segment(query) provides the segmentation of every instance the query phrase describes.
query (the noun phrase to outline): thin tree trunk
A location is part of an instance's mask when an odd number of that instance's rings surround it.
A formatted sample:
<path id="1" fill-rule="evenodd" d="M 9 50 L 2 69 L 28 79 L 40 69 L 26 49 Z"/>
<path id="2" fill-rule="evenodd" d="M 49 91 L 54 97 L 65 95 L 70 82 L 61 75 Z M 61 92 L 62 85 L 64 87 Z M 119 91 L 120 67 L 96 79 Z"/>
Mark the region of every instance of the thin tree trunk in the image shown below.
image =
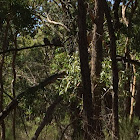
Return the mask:
<path id="1" fill-rule="evenodd" d="M 100 81 L 100 75 L 102 68 L 102 42 L 103 28 L 104 14 L 104 10 L 102 6 L 102 0 L 95 0 L 95 15 L 94 28 L 93 43 L 92 47 L 91 62 L 91 69 L 92 87 L 93 100 L 94 112 L 94 137 L 97 139 L 102 138 L 103 134 L 101 124 L 101 97 L 102 87 Z"/>
<path id="2" fill-rule="evenodd" d="M 4 56 L 2 56 L 2 59 L 0 65 L 0 112 L 4 111 L 3 110 L 3 79 L 2 81 L 3 77 L 2 74 L 3 70 L 4 58 Z M 4 119 L 1 123 L 1 139 L 4 140 L 5 140 L 5 126 Z"/>
<path id="3" fill-rule="evenodd" d="M 84 122 L 85 138 L 83 139 L 90 140 L 91 140 L 92 135 L 93 131 L 93 106 L 92 101 L 91 86 L 90 73 L 88 57 L 88 45 L 87 40 L 86 23 L 86 14 L 85 1 L 83 0 L 78 0 L 78 21 L 79 35 L 78 33 L 79 39 L 79 47 L 80 59 L 81 73 L 82 77 L 83 91 L 83 104 L 84 118 Z"/>
<path id="4" fill-rule="evenodd" d="M 113 110 L 112 115 L 113 115 L 112 118 L 112 139 L 114 140 L 118 140 L 119 138 L 119 130 L 118 113 L 118 80 L 119 82 L 118 75 L 118 69 L 116 57 L 116 38 L 115 33 L 111 19 L 110 10 L 106 1 L 107 0 L 104 0 L 104 6 L 105 14 L 107 21 L 109 33 L 110 39 L 110 51 L 112 63 L 112 67 L 113 83 L 113 88 L 112 105 L 112 112 Z"/>
<path id="5" fill-rule="evenodd" d="M 137 116 L 140 120 L 140 108 L 139 110 L 140 104 L 140 79 L 139 81 L 138 79 L 136 88 L 137 90 L 136 100 L 135 107 L 135 112 L 136 118 Z"/>
<path id="6" fill-rule="evenodd" d="M 3 91 L 4 93 L 3 89 L 4 91 L 3 86 L 3 68 L 5 56 L 5 55 L 4 53 L 1 57 L 0 64 L 0 112 L 4 111 L 3 110 Z M 8 20 L 6 27 L 4 36 L 3 41 L 2 51 L 8 50 L 7 49 L 7 41 L 9 26 L 9 22 Z M 4 140 L 5 140 L 5 126 L 4 119 L 1 123 L 1 129 L 2 127 L 1 135 L 1 139 Z"/>
<path id="7" fill-rule="evenodd" d="M 129 43 L 131 39 L 132 38 L 127 37 L 126 39 L 125 50 L 125 56 L 127 60 L 128 58 L 128 62 L 126 64 L 126 69 L 125 69 L 127 77 L 128 77 L 127 81 L 125 82 L 125 86 L 124 88 L 126 92 L 125 107 L 125 116 L 128 116 L 131 111 L 130 112 L 131 108 L 130 110 L 131 106 L 131 98 L 132 100 L 131 96 L 130 85 L 130 81 L 131 77 L 132 77 L 130 73 L 131 73 L 130 68 L 130 64 L 129 60 L 131 60 L 130 52 Z M 126 11 L 130 2 L 131 2 L 133 1 L 129 1 L 125 6 L 125 2 L 123 3 L 122 8 L 122 17 L 123 21 L 127 28 L 128 32 L 128 34 L 131 33 L 132 23 L 132 18 L 137 7 L 137 0 L 136 0 L 134 4 L 131 8 L 131 12 L 128 20 L 126 16 Z"/>
<path id="8" fill-rule="evenodd" d="M 124 85 L 124 89 L 126 93 L 126 97 L 124 105 L 124 110 L 126 118 L 128 116 L 130 112 L 131 100 L 130 85 L 131 76 L 130 71 L 131 70 L 130 67 L 131 69 L 130 64 L 129 62 L 126 62 L 125 73 L 128 78 L 125 82 Z M 130 54 L 129 45 L 129 41 L 130 41 L 128 37 L 127 36 L 126 41 L 125 48 L 126 46 L 125 51 L 125 56 L 129 61 L 131 59 Z"/>
<path id="9" fill-rule="evenodd" d="M 13 74 L 12 87 L 13 98 L 17 97 L 16 96 L 15 90 L 16 76 L 15 62 L 16 60 L 17 51 L 15 51 L 14 53 L 13 51 L 13 55 L 12 70 Z M 16 108 L 14 108 L 13 113 L 13 139 L 16 140 Z M 16 50 L 17 48 L 17 41 L 16 37 L 17 33 L 15 36 L 15 38 L 13 33 L 11 28 L 12 37 L 13 35 L 13 40 L 15 47 Z"/>
<path id="10" fill-rule="evenodd" d="M 136 74 L 135 76 L 136 72 L 136 69 L 134 64 L 133 67 L 133 77 L 132 88 L 132 92 L 131 103 L 130 112 L 130 116 L 129 117 L 131 121 L 133 116 L 134 110 L 134 104 L 135 98 L 134 100 L 135 95 L 136 83 Z"/>

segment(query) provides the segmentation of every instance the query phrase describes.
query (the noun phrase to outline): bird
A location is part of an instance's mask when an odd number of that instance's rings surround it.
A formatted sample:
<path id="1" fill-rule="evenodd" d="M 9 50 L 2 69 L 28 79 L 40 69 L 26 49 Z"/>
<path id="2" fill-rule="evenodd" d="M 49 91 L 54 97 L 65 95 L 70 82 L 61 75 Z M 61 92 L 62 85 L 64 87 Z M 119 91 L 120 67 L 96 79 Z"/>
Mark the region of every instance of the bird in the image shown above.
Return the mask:
<path id="1" fill-rule="evenodd" d="M 49 38 L 44 38 L 44 44 L 46 45 L 50 45 L 51 44 L 49 40 L 47 39 Z"/>

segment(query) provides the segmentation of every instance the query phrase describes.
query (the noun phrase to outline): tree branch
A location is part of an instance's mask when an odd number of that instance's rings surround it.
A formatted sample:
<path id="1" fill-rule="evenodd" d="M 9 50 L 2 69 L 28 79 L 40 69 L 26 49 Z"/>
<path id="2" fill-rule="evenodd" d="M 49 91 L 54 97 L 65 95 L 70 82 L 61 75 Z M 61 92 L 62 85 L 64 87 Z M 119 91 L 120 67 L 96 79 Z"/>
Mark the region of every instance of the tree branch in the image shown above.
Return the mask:
<path id="1" fill-rule="evenodd" d="M 27 94 L 35 94 L 36 91 L 40 89 L 42 89 L 47 85 L 52 83 L 58 79 L 59 78 L 61 78 L 67 73 L 63 72 L 62 73 L 58 73 L 51 76 L 47 78 L 43 81 L 38 84 L 38 85 L 31 87 L 30 87 L 25 91 L 17 95 L 17 97 L 13 99 L 9 105 L 0 113 L 0 123 L 4 120 L 2 119 L 6 119 L 5 118 L 12 110 L 18 106 L 18 104 L 23 96 Z"/>
<path id="2" fill-rule="evenodd" d="M 32 139 L 33 140 L 37 140 L 38 137 L 41 132 L 45 126 L 49 124 L 52 120 L 53 118 L 53 114 L 57 105 L 62 99 L 62 97 L 61 96 L 57 97 L 57 98 L 53 103 L 53 104 L 49 106 L 45 114 L 45 117 L 44 117 L 42 122 L 41 123 L 38 127 Z"/>
<path id="3" fill-rule="evenodd" d="M 138 66 L 140 66 L 140 61 L 136 60 L 128 59 L 125 57 L 119 55 L 118 54 L 116 58 L 118 62 L 119 61 L 128 62 L 134 64 Z"/>
<path id="4" fill-rule="evenodd" d="M 68 31 L 70 32 L 70 30 L 67 26 L 60 22 L 53 21 L 49 18 L 49 14 L 45 13 L 45 15 L 43 15 L 39 13 L 38 14 L 37 16 L 43 21 L 45 21 L 46 24 L 46 21 L 51 24 L 62 26 L 64 28 Z"/>
<path id="5" fill-rule="evenodd" d="M 21 48 L 17 48 L 16 50 L 16 48 L 5 50 L 1 52 L 0 53 L 1 54 L 3 54 L 15 51 L 19 51 L 29 49 L 36 48 L 45 47 L 47 45 L 36 45 L 34 46 L 27 47 Z"/>
<path id="6" fill-rule="evenodd" d="M 0 52 L 0 56 L 1 54 L 9 53 L 9 52 L 14 52 L 14 51 L 17 51 L 18 52 L 18 51 L 27 50 L 27 49 L 32 49 L 32 48 L 42 48 L 42 47 L 45 47 L 49 45 L 49 46 L 58 46 L 57 44 L 52 44 L 52 43 L 51 44 L 45 44 L 45 45 L 34 45 L 34 46 L 28 46 L 28 47 L 18 48 L 16 49 L 16 48 L 13 48 L 13 49 L 8 49 L 8 50 L 5 50 Z M 60 46 L 60 45 L 59 46 Z"/>

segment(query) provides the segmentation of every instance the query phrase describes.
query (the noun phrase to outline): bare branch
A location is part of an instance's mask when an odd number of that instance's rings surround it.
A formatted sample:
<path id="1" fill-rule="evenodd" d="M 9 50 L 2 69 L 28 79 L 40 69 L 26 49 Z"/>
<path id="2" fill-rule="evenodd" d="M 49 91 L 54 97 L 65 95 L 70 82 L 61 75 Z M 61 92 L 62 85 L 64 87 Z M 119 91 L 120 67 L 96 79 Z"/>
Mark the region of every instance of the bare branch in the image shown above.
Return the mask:
<path id="1" fill-rule="evenodd" d="M 18 52 L 18 51 L 27 50 L 27 49 L 32 49 L 32 48 L 42 48 L 43 47 L 43 48 L 49 45 L 49 46 L 56 46 L 57 47 L 58 45 L 57 44 L 48 44 L 48 45 L 34 45 L 34 46 L 28 46 L 28 47 L 18 48 L 16 49 L 16 48 L 13 48 L 13 49 L 8 49 L 8 50 L 5 50 L 0 52 L 0 56 L 1 54 L 10 53 L 11 52 L 17 51 Z M 60 46 L 60 45 L 59 45 Z"/>
<path id="2" fill-rule="evenodd" d="M 45 117 L 44 117 L 42 122 L 41 123 L 38 127 L 32 139 L 33 140 L 37 140 L 38 137 L 40 133 L 46 125 L 47 125 L 51 122 L 53 118 L 53 114 L 57 105 L 58 103 L 59 105 L 59 103 L 62 99 L 62 97 L 60 96 L 58 97 L 57 98 L 53 103 L 53 104 L 49 106 L 45 114 Z"/>
<path id="3" fill-rule="evenodd" d="M 66 28 L 68 27 L 63 24 L 64 23 L 53 21 L 49 18 L 50 15 L 46 13 L 45 12 L 45 16 L 43 15 L 39 15 L 40 13 L 37 15 L 42 21 L 46 21 L 46 19 L 48 23 L 61 26 L 63 27 L 68 31 L 70 31 L 70 29 Z"/>
<path id="4" fill-rule="evenodd" d="M 122 18 L 127 27 L 129 26 L 130 22 L 131 21 L 135 11 L 137 7 L 137 0 L 135 0 L 135 2 L 134 4 L 132 0 L 131 0 L 125 5 L 124 3 L 122 6 Z M 131 12 L 129 17 L 127 20 L 126 14 L 126 10 L 130 3 L 132 3 L 131 10 Z"/>
<path id="5" fill-rule="evenodd" d="M 118 55 L 117 54 L 117 59 L 116 57 L 117 61 L 119 61 L 128 62 L 132 64 L 134 64 L 138 66 L 140 66 L 140 61 L 136 60 L 128 59 L 125 57 Z"/>
<path id="6" fill-rule="evenodd" d="M 60 72 L 62 73 L 58 73 L 51 76 L 47 78 L 43 81 L 38 84 L 38 85 L 31 87 L 28 88 L 28 89 L 21 93 L 17 95 L 17 97 L 13 99 L 9 105 L 0 113 L 0 123 L 4 120 L 7 115 L 15 108 L 19 105 L 18 104 L 23 96 L 27 94 L 36 94 L 34 93 L 40 89 L 43 89 L 45 86 L 54 82 L 59 78 L 61 78 L 67 73 L 63 72 Z"/>
<path id="7" fill-rule="evenodd" d="M 16 50 L 16 48 L 5 50 L 1 52 L 0 51 L 0 55 L 3 54 L 11 52 L 24 50 L 29 49 L 36 48 L 45 47 L 47 45 L 36 45 L 34 46 L 27 47 L 21 48 L 17 48 Z"/>
<path id="8" fill-rule="evenodd" d="M 127 27 L 128 27 L 129 22 L 127 18 L 126 17 L 126 10 L 127 6 L 126 5 L 122 5 L 122 18 Z"/>

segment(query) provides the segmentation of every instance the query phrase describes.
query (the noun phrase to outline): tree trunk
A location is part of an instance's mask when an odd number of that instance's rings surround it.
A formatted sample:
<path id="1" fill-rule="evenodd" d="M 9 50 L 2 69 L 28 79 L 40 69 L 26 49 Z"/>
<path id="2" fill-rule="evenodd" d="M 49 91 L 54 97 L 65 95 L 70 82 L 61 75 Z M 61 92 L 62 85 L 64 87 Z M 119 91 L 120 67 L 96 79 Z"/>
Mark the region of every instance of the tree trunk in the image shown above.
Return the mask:
<path id="1" fill-rule="evenodd" d="M 136 82 L 136 69 L 134 64 L 133 67 L 133 77 L 132 88 L 132 92 L 131 103 L 130 112 L 130 116 L 129 117 L 131 121 L 134 113 L 134 106 L 135 98 L 134 100 L 135 96 Z"/>
<path id="2" fill-rule="evenodd" d="M 131 111 L 130 112 L 130 107 L 132 110 L 131 105 L 131 99 L 134 100 L 131 97 L 130 85 L 130 81 L 132 76 L 131 77 L 131 73 L 130 69 L 131 69 L 130 65 L 129 60 L 131 60 L 130 51 L 129 45 L 131 38 L 129 37 L 126 38 L 125 51 L 125 56 L 127 60 L 128 58 L 128 62 L 126 64 L 126 75 L 128 78 L 125 83 L 125 87 L 124 88 L 126 92 L 125 107 L 125 116 L 128 116 Z M 136 0 L 131 8 L 131 12 L 128 20 L 126 16 L 126 11 L 128 7 L 128 2 L 126 5 L 124 1 L 123 3 L 122 8 L 122 19 L 127 28 L 128 32 L 128 34 L 131 34 L 132 24 L 132 20 L 134 13 L 135 9 L 136 11 L 137 5 L 137 0 Z"/>
<path id="3" fill-rule="evenodd" d="M 13 53 L 12 68 L 13 78 L 12 83 L 11 87 L 12 85 L 11 90 L 12 94 L 13 92 L 13 98 L 17 97 L 16 96 L 15 88 L 16 80 L 16 67 L 15 63 L 16 61 L 17 51 L 16 51 L 14 52 Z M 14 108 L 13 113 L 13 127 L 12 125 L 13 129 L 13 139 L 16 140 L 16 108 Z M 17 34 L 16 32 L 14 36 L 12 29 L 10 28 L 11 29 L 12 39 L 14 43 L 15 47 L 16 50 L 17 48 Z"/>
<path id="4" fill-rule="evenodd" d="M 12 69 L 13 73 L 13 77 L 12 84 L 12 88 L 13 98 L 15 98 L 16 97 L 15 92 L 15 87 L 16 77 L 15 64 L 16 56 L 16 52 L 14 52 L 13 57 L 12 67 L 13 71 Z M 16 140 L 16 108 L 14 108 L 13 113 L 13 139 Z"/>
<path id="5" fill-rule="evenodd" d="M 113 25 L 111 19 L 112 19 L 110 14 L 110 10 L 106 1 L 107 0 L 104 0 L 104 6 L 105 14 L 107 21 L 109 33 L 110 39 L 110 51 L 112 63 L 112 68 L 113 82 L 113 86 L 112 103 L 112 112 L 113 110 L 112 115 L 113 115 L 112 118 L 112 139 L 114 140 L 118 140 L 119 138 L 119 130 L 118 113 L 118 80 L 119 82 L 118 75 L 118 69 L 116 57 L 116 40 L 115 31 L 113 27 Z"/>
<path id="6" fill-rule="evenodd" d="M 136 85 L 137 92 L 136 99 L 135 110 L 135 114 L 140 120 L 140 108 L 139 110 L 140 104 L 140 80 L 138 81 L 137 82 L 137 87 Z"/>
<path id="7" fill-rule="evenodd" d="M 4 111 L 3 110 L 3 85 L 2 74 L 4 61 L 4 57 L 3 55 L 2 60 L 0 66 L 0 112 Z M 4 140 L 5 140 L 5 126 L 4 119 L 1 123 L 1 139 Z"/>
<path id="8" fill-rule="evenodd" d="M 85 138 L 83 139 L 90 140 L 92 139 L 93 127 L 92 129 L 93 123 L 93 106 L 92 101 L 91 86 L 90 73 L 88 57 L 88 45 L 87 40 L 86 23 L 86 14 L 85 1 L 83 0 L 78 0 L 78 21 L 79 35 L 78 33 L 79 39 L 79 47 L 80 59 L 81 73 L 82 77 L 83 91 L 83 102 L 84 120 L 83 119 L 84 123 Z"/>
<path id="9" fill-rule="evenodd" d="M 1 58 L 0 59 L 0 112 L 4 111 L 3 110 L 3 91 L 4 93 L 3 84 L 3 68 L 5 56 L 5 54 L 2 54 Z M 9 21 L 7 21 L 7 23 L 4 33 L 4 35 L 2 47 L 2 51 L 8 50 L 7 49 L 7 41 L 9 26 Z M 1 132 L 1 139 L 4 140 L 5 140 L 5 126 L 4 119 L 1 123 L 1 129 L 2 127 Z"/>
<path id="10" fill-rule="evenodd" d="M 73 123 L 72 124 L 73 132 L 71 138 L 72 136 L 72 140 L 75 140 L 79 138 L 77 137 L 82 137 L 83 136 L 82 133 L 83 133 L 81 125 L 80 114 L 80 108 L 78 108 L 79 101 L 77 97 L 77 99 L 73 101 L 71 101 L 70 106 L 70 118 L 71 122 L 75 122 Z"/>
<path id="11" fill-rule="evenodd" d="M 113 91 L 110 90 L 106 91 L 104 98 L 105 113 L 105 118 L 104 119 L 105 123 L 105 127 L 107 131 L 109 137 L 111 137 L 112 127 L 112 92 Z"/>
<path id="12" fill-rule="evenodd" d="M 124 91 L 126 92 L 126 96 L 125 100 L 124 107 L 125 116 L 127 117 L 128 116 L 130 112 L 131 103 L 131 99 L 130 84 L 131 76 L 130 71 L 131 73 L 131 67 L 129 62 L 126 62 L 125 73 L 128 78 L 125 82 L 124 85 Z M 125 48 L 126 46 L 125 51 L 125 56 L 129 61 L 131 59 L 130 55 L 129 44 L 129 40 L 130 40 L 127 36 L 126 41 Z"/>
<path id="13" fill-rule="evenodd" d="M 95 15 L 94 28 L 93 43 L 92 47 L 91 62 L 91 69 L 92 87 L 93 100 L 94 108 L 94 137 L 97 139 L 101 138 L 103 136 L 101 124 L 101 97 L 102 87 L 100 81 L 100 75 L 102 68 L 102 42 L 103 28 L 104 14 L 104 10 L 102 6 L 102 0 L 95 0 Z"/>

